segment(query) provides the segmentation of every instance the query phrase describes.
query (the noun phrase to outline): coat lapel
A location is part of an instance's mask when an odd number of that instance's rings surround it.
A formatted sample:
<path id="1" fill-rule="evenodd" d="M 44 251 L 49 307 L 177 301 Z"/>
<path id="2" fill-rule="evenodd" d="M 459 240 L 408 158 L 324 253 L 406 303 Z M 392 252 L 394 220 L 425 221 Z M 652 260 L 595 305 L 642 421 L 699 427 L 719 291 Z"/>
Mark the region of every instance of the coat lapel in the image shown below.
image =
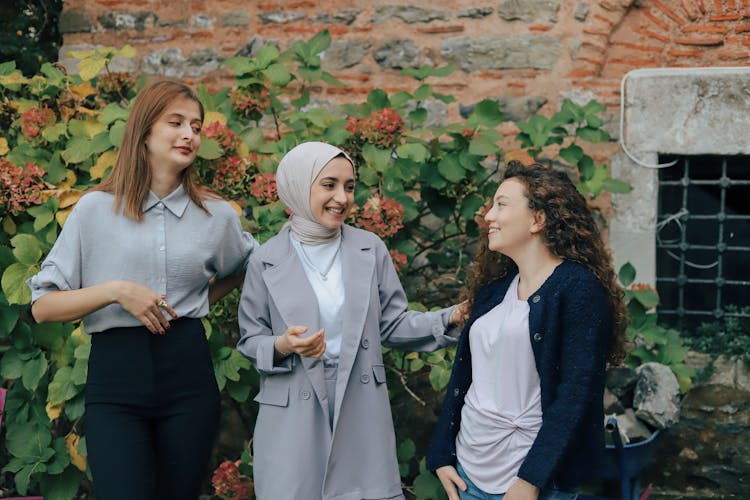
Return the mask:
<path id="1" fill-rule="evenodd" d="M 289 241 L 289 229 L 283 229 L 278 236 L 278 244 L 273 253 L 268 258 L 267 263 L 272 265 L 263 271 L 262 276 L 270 295 L 286 326 L 299 325 L 308 327 L 308 334 L 316 332 L 320 329 L 319 307 L 316 296 L 305 274 L 302 264 L 296 251 Z M 302 357 L 301 361 L 324 413 L 328 420 L 328 406 L 326 402 L 327 394 L 322 360 L 317 358 L 308 358 Z"/>
<path id="2" fill-rule="evenodd" d="M 336 427 L 342 402 L 355 359 L 358 351 L 365 324 L 367 313 L 371 303 L 370 293 L 371 289 L 372 275 L 375 270 L 375 257 L 372 242 L 360 237 L 360 235 L 347 226 L 342 226 L 342 272 L 345 285 L 345 302 L 343 307 L 342 328 L 342 340 L 336 386 L 336 399 L 334 409 L 334 434 Z"/>

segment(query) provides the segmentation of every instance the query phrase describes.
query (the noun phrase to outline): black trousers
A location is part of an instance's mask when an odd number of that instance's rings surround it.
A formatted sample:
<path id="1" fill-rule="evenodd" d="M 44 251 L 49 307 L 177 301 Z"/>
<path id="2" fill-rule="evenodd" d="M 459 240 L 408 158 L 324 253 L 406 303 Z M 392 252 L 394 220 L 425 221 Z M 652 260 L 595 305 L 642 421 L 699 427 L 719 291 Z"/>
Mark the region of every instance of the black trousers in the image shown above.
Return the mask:
<path id="1" fill-rule="evenodd" d="M 208 472 L 207 467 L 219 420 L 220 401 L 207 342 L 202 324 L 198 319 L 185 318 L 171 322 L 171 327 L 164 336 L 151 334 L 145 327 L 116 328 L 92 335 L 86 392 L 85 430 L 88 459 L 98 500 L 193 500 L 198 497 L 202 481 Z"/>

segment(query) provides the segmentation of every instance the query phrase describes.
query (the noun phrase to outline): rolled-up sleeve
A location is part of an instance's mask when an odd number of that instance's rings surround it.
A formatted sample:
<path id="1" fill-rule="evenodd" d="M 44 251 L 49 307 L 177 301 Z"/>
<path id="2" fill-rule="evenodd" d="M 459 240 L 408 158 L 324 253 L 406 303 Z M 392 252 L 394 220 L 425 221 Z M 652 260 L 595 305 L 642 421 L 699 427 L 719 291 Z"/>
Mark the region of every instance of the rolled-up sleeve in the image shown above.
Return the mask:
<path id="1" fill-rule="evenodd" d="M 250 257 L 259 245 L 251 234 L 243 230 L 239 219 L 233 211 L 226 225 L 221 245 L 219 245 L 219 251 L 214 258 L 214 263 L 216 271 L 216 277 L 219 278 L 241 274 L 246 271 Z"/>
<path id="2" fill-rule="evenodd" d="M 81 234 L 77 211 L 74 207 L 52 249 L 42 263 L 40 271 L 26 281 L 32 293 L 32 303 L 50 291 L 79 289 L 81 285 L 82 267 L 82 257 Z"/>

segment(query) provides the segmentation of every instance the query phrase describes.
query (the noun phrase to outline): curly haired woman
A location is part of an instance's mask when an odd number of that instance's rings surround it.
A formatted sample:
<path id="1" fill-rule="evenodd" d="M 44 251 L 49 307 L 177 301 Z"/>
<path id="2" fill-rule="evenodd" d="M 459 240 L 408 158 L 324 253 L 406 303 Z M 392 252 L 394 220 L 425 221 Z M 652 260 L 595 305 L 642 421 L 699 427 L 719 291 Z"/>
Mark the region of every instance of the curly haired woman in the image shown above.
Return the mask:
<path id="1" fill-rule="evenodd" d="M 483 241 L 464 294 L 471 304 L 471 314 L 460 337 L 451 379 L 426 463 L 437 474 L 450 499 L 575 499 L 572 489 L 587 479 L 603 448 L 603 393 L 606 362 L 620 360 L 627 314 L 610 260 L 586 201 L 566 175 L 538 164 L 527 166 L 511 161 L 484 220 L 489 224 L 487 240 Z"/>

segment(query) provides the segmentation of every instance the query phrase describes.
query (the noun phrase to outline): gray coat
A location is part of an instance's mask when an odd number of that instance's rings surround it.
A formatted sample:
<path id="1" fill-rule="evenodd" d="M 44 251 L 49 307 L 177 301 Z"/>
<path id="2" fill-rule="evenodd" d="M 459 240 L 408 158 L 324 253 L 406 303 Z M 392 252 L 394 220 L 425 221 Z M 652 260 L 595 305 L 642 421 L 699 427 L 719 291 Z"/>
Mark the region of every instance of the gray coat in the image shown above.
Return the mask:
<path id="1" fill-rule="evenodd" d="M 343 332 L 335 397 L 333 432 L 329 424 L 327 394 L 322 360 L 293 355 L 275 366 L 273 362 L 275 336 L 280 335 L 291 325 L 304 325 L 313 333 L 320 328 L 317 299 L 290 240 L 289 229 L 285 228 L 251 256 L 243 289 L 239 312 L 241 338 L 237 348 L 252 361 L 260 374 L 259 411 L 253 436 L 255 489 L 259 500 L 350 500 L 403 498 L 381 345 L 419 351 L 433 350 L 452 343 L 455 339 L 445 334 L 449 309 L 425 313 L 407 311 L 407 300 L 385 244 L 373 233 L 343 225 L 341 254 L 346 296 L 342 318 Z"/>

